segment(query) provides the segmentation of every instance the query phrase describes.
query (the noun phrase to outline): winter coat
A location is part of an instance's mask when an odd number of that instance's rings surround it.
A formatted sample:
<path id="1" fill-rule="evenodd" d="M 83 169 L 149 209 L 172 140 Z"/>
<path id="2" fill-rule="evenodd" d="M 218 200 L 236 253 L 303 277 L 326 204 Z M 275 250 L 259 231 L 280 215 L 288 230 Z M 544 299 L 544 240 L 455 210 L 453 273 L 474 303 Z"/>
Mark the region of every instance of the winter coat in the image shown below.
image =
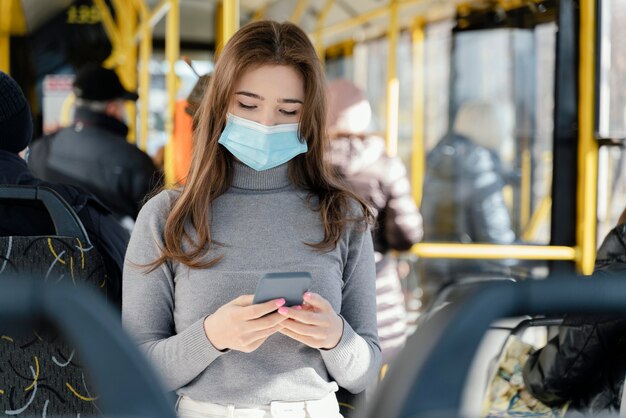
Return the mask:
<path id="1" fill-rule="evenodd" d="M 428 155 L 424 180 L 423 196 L 421 210 L 424 222 L 424 241 L 431 242 L 490 243 L 511 244 L 516 240 L 508 208 L 505 203 L 502 190 L 506 183 L 507 176 L 499 158 L 494 152 L 460 135 L 450 134 L 442 139 Z M 454 260 L 429 259 L 420 261 L 424 271 L 424 279 L 433 283 L 433 288 L 437 288 L 443 284 L 455 280 L 455 274 L 482 272 L 493 269 L 497 271 L 512 263 L 506 261 L 480 260 Z"/>
<path id="2" fill-rule="evenodd" d="M 579 412 L 584 414 L 615 413 L 619 411 L 626 367 L 626 320 L 608 316 L 578 316 L 567 317 L 559 328 L 559 334 L 548 342 L 545 347 L 531 355 L 524 366 L 523 375 L 526 386 L 530 393 L 545 404 L 552 406 L 559 406 L 571 400 L 568 410 L 570 414 Z M 626 224 L 622 224 L 610 231 L 597 253 L 595 276 L 615 276 L 618 280 L 626 271 Z"/>
<path id="3" fill-rule="evenodd" d="M 73 126 L 61 130 L 53 135 L 42 138 L 31 145 L 29 165 L 34 175 L 46 181 L 57 182 L 78 186 L 92 193 L 118 217 L 128 216 L 135 219 L 147 194 L 160 184 L 160 176 L 150 157 L 135 146 L 126 142 L 127 126 L 115 118 L 78 108 Z"/>
<path id="4" fill-rule="evenodd" d="M 377 297 L 378 331 L 383 354 L 383 361 L 387 363 L 403 345 L 406 339 L 406 313 L 403 294 L 397 270 L 397 260 L 390 254 L 390 250 L 405 251 L 422 238 L 422 219 L 411 195 L 410 185 L 404 165 L 399 158 L 391 158 L 386 155 L 384 141 L 377 136 L 359 137 L 339 137 L 331 141 L 330 161 L 336 172 L 346 183 L 348 187 L 369 203 L 375 215 L 377 224 L 373 231 L 373 237 L 376 260 L 377 278 Z"/>
<path id="5" fill-rule="evenodd" d="M 98 250 L 104 261 L 108 279 L 107 287 L 111 292 L 111 300 L 121 309 L 121 290 L 123 262 L 129 238 L 128 232 L 120 226 L 107 209 L 92 195 L 72 186 L 46 182 L 38 179 L 33 176 L 24 160 L 16 154 L 0 150 L 0 184 L 15 185 L 46 186 L 59 193 L 78 215 L 92 243 Z M 0 235 L 4 236 L 17 235 L 29 236 L 34 235 L 54 235 L 54 229 L 48 214 L 42 209 L 25 207 L 21 205 L 13 206 L 2 204 L 0 208 Z"/>
<path id="6" fill-rule="evenodd" d="M 474 143 L 464 136 L 451 134 L 440 141 L 428 155 L 424 182 L 423 199 L 421 211 L 424 218 L 424 237 L 426 241 L 461 242 L 480 242 L 510 244 L 515 240 L 515 234 L 512 228 L 510 216 L 502 194 L 502 189 L 505 185 L 505 174 L 499 157 L 492 151 Z"/>

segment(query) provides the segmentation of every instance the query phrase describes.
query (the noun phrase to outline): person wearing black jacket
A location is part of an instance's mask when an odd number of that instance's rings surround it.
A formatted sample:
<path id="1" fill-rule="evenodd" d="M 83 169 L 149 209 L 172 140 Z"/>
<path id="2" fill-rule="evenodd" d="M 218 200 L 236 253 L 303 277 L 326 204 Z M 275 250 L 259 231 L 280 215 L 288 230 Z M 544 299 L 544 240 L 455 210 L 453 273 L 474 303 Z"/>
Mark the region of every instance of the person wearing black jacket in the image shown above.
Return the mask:
<path id="1" fill-rule="evenodd" d="M 515 177 L 505 163 L 509 154 L 514 131 L 514 114 L 512 106 L 508 103 L 470 101 L 463 104 L 457 112 L 452 130 L 428 153 L 425 174 L 421 211 L 424 221 L 424 241 L 429 242 L 491 243 L 502 244 L 513 244 L 517 239 L 510 213 L 505 200 L 504 189 Z M 466 276 L 501 275 L 513 264 L 513 260 L 478 260 L 424 259 L 420 261 L 422 285 L 425 304 L 430 305 L 441 288 Z"/>
<path id="2" fill-rule="evenodd" d="M 14 80 L 4 73 L 0 71 L 0 184 L 11 185 L 45 186 L 59 193 L 78 215 L 93 245 L 97 248 L 103 259 L 107 273 L 108 280 L 107 287 L 111 291 L 110 300 L 121 309 L 121 286 L 123 262 L 130 234 L 111 216 L 111 212 L 92 195 L 72 186 L 43 181 L 33 176 L 25 160 L 33 129 L 29 106 L 20 88 Z M 20 206 L 0 205 L 0 236 L 18 235 L 22 236 L 39 235 L 54 235 L 54 229 L 48 214 L 42 209 Z"/>
<path id="3" fill-rule="evenodd" d="M 79 70 L 73 84 L 76 97 L 76 110 L 74 124 L 55 133 L 35 141 L 31 147 L 29 165 L 36 176 L 47 181 L 61 182 L 78 186 L 94 194 L 102 202 L 120 219 L 127 217 L 135 219 L 147 194 L 160 185 L 160 175 L 149 156 L 134 145 L 128 143 L 126 139 L 128 128 L 124 121 L 124 112 L 125 100 L 136 100 L 138 94 L 125 90 L 115 72 L 96 65 L 90 64 Z"/>
<path id="4" fill-rule="evenodd" d="M 626 320 L 608 316 L 571 316 L 565 317 L 564 323 L 559 327 L 558 335 L 551 339 L 546 346 L 531 355 L 524 366 L 523 375 L 526 388 L 537 399 L 550 406 L 559 406 L 571 401 L 567 414 L 576 413 L 590 414 L 619 412 L 626 371 Z M 611 230 L 603 242 L 597 253 L 594 276 L 615 276 L 618 281 L 626 272 L 626 224 L 622 222 Z"/>

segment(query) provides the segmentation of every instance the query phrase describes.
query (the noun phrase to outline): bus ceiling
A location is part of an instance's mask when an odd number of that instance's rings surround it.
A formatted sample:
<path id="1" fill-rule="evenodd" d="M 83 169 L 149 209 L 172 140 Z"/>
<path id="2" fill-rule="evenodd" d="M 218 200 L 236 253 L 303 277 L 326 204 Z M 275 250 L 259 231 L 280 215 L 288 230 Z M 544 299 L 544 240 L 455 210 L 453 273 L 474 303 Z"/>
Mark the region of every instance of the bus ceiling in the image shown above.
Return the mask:
<path id="1" fill-rule="evenodd" d="M 186 24 L 180 26 L 180 38 L 182 43 L 207 47 L 215 46 L 220 39 L 221 12 L 224 5 L 237 7 L 240 25 L 258 19 L 288 20 L 298 24 L 318 42 L 326 46 L 349 40 L 357 42 L 386 34 L 389 29 L 390 14 L 397 12 L 397 23 L 400 28 L 410 28 L 417 16 L 427 22 L 457 17 L 459 29 L 471 29 L 501 27 L 526 27 L 554 19 L 555 0 L 482 0 L 478 1 L 446 0 L 391 0 L 384 2 L 376 0 L 227 0 L 223 2 L 207 0 L 179 0 L 180 18 Z M 0 39 L 6 35 L 21 36 L 35 32 L 52 19 L 64 14 L 68 22 L 79 24 L 92 24 L 101 22 L 102 16 L 95 0 L 46 0 L 0 0 Z M 138 0 L 132 2 L 139 13 L 143 7 L 154 11 L 167 0 Z M 154 39 L 164 39 L 166 35 L 165 19 L 161 19 L 154 28 Z M 113 17 L 120 1 L 106 0 Z M 150 18 L 158 20 L 158 15 Z"/>

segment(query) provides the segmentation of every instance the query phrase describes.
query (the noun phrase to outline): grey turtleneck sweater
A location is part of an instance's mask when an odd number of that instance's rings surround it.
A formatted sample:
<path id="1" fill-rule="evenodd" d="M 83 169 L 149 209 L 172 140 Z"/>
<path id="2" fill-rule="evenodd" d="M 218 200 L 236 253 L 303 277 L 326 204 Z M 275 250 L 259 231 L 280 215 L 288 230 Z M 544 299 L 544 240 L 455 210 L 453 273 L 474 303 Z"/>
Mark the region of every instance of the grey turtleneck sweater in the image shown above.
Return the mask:
<path id="1" fill-rule="evenodd" d="M 319 252 L 304 244 L 319 242 L 323 237 L 323 228 L 319 213 L 312 210 L 306 198 L 307 193 L 294 187 L 287 178 L 288 163 L 259 173 L 241 163 L 235 163 L 233 185 L 213 203 L 211 229 L 213 240 L 221 244 L 210 252 L 224 257 L 217 265 L 208 269 L 192 269 L 175 262 L 167 262 L 149 274 L 139 267 L 155 260 L 163 243 L 163 231 L 166 217 L 178 192 L 164 191 L 149 201 L 140 212 L 127 251 L 123 277 L 123 323 L 160 373 L 167 388 L 195 400 L 240 406 L 265 405 L 275 400 L 292 401 L 320 399 L 341 386 L 354 393 L 364 390 L 377 377 L 380 355 L 376 326 L 375 295 L 375 268 L 370 230 L 354 225 L 346 230 L 339 244 L 330 252 Z M 268 338 L 265 343 L 251 354 L 233 350 L 221 352 L 214 348 L 204 333 L 203 320 L 221 306 L 243 294 L 253 294 L 258 280 L 265 272 L 308 271 L 313 277 L 311 290 L 325 297 L 344 320 L 343 336 L 335 348 L 328 350 L 314 349 L 278 333 Z"/>

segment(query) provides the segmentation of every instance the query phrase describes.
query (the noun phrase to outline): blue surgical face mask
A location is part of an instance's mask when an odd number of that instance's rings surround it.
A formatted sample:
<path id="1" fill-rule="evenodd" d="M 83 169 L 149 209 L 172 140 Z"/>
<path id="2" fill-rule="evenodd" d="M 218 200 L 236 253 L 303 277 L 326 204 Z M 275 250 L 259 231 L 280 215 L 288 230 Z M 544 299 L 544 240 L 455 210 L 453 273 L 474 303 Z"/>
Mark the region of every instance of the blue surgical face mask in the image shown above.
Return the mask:
<path id="1" fill-rule="evenodd" d="M 301 153 L 306 153 L 308 149 L 305 141 L 300 141 L 298 134 L 299 123 L 266 126 L 228 113 L 227 118 L 227 124 L 217 142 L 225 147 L 239 160 L 250 167 L 258 171 L 266 170 L 280 165 L 290 160 Z"/>

